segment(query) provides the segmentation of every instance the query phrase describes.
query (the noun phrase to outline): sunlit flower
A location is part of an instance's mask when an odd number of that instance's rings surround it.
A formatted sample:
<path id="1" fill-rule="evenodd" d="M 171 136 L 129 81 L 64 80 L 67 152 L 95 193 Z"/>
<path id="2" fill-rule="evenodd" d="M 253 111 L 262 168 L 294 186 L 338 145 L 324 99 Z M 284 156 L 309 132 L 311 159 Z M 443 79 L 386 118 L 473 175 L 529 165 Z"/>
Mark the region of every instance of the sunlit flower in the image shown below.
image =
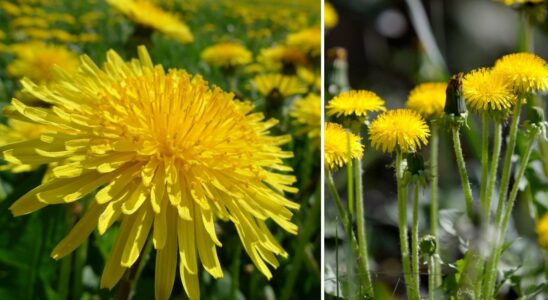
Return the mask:
<path id="1" fill-rule="evenodd" d="M 302 66 L 308 64 L 308 60 L 306 54 L 298 48 L 281 45 L 270 48 L 262 49 L 259 55 L 257 60 L 268 68 L 273 70 L 280 71 L 287 68 L 291 68 L 294 73 L 298 66 Z"/>
<path id="2" fill-rule="evenodd" d="M 423 146 L 427 144 L 430 133 L 428 126 L 419 113 L 409 109 L 398 109 L 394 110 L 390 110 L 380 115 L 373 121 L 369 127 L 369 138 L 373 147 L 384 152 L 389 153 L 398 150 L 404 153 L 416 152 Z"/>
<path id="3" fill-rule="evenodd" d="M 446 97 L 446 89 L 447 85 L 446 83 L 431 82 L 417 85 L 410 93 L 406 105 L 409 108 L 420 113 L 424 117 L 438 116 L 442 115 L 444 110 Z"/>
<path id="4" fill-rule="evenodd" d="M 343 166 L 348 163 L 348 158 L 359 159 L 363 156 L 363 146 L 359 137 L 344 129 L 341 125 L 334 123 L 327 123 L 324 124 L 324 158 L 326 167 L 330 170 L 334 170 Z"/>
<path id="5" fill-rule="evenodd" d="M 280 74 L 266 74 L 264 75 L 258 75 L 252 79 L 252 84 L 262 96 L 268 97 L 273 96 L 279 96 L 284 98 L 290 96 L 298 94 L 302 94 L 306 92 L 306 86 L 295 76 L 288 76 Z"/>
<path id="6" fill-rule="evenodd" d="M 463 92 L 465 99 L 467 105 L 475 110 L 486 110 L 497 111 L 509 109 L 516 102 L 516 98 L 513 93 L 512 86 L 505 76 L 500 73 L 492 71 L 491 69 L 481 68 L 466 74 L 463 80 Z"/>
<path id="7" fill-rule="evenodd" d="M 107 0 L 108 3 L 127 17 L 134 22 L 161 32 L 183 43 L 193 42 L 193 36 L 188 26 L 181 21 L 176 15 L 166 12 L 150 3 L 143 0 Z"/>
<path id="8" fill-rule="evenodd" d="M 352 90 L 340 94 L 331 99 L 326 107 L 328 116 L 332 116 L 334 115 L 338 117 L 343 116 L 352 116 L 365 117 L 369 112 L 385 111 L 384 102 L 378 95 L 373 92 L 366 90 Z"/>
<path id="9" fill-rule="evenodd" d="M 204 50 L 201 55 L 202 60 L 213 66 L 229 68 L 227 67 L 236 67 L 240 66 L 245 65 L 251 62 L 252 58 L 252 53 L 240 44 L 232 42 L 222 42 L 209 47 Z"/>
<path id="10" fill-rule="evenodd" d="M 38 85 L 28 80 L 22 80 L 23 86 L 37 97 L 51 104 L 52 108 L 34 108 L 13 99 L 10 108 L 27 121 L 54 127 L 56 132 L 42 134 L 39 138 L 0 147 L 6 162 L 35 165 L 56 162 L 51 179 L 23 196 L 10 207 L 14 215 L 29 214 L 48 205 L 74 202 L 90 194 L 94 199 L 82 218 L 52 252 L 53 258 L 59 259 L 70 253 L 82 243 L 96 227 L 101 235 L 116 222 L 120 222 L 120 229 L 101 278 L 101 287 L 112 289 L 123 275 L 137 260 L 150 233 L 156 253 L 155 299 L 168 299 L 174 283 L 177 264 L 185 291 L 191 299 L 199 298 L 199 264 L 216 279 L 224 275 L 215 249 L 222 244 L 216 234 L 215 223 L 218 219 L 233 222 L 245 249 L 257 268 L 269 279 L 272 275 L 267 265 L 278 267 L 277 255 L 288 256 L 269 231 L 266 221 L 271 220 L 290 233 L 297 234 L 297 226 L 291 223 L 292 209 L 298 209 L 299 205 L 286 199 L 283 194 L 298 192 L 293 186 L 296 177 L 285 174 L 291 170 L 282 160 L 292 157 L 292 153 L 281 150 L 281 146 L 290 140 L 289 136 L 269 136 L 269 131 L 278 121 L 272 120 L 264 121 L 263 113 L 252 113 L 252 105 L 233 100 L 233 94 L 209 86 L 202 78 L 174 69 L 167 72 L 159 65 L 154 66 L 145 48 L 139 47 L 139 60 L 126 61 L 113 51 L 109 51 L 102 69 L 95 65 L 89 57 L 82 56 L 82 66 L 76 74 L 63 73 L 57 84 Z"/>
<path id="11" fill-rule="evenodd" d="M 335 9 L 332 5 L 331 3 L 324 1 L 324 22 L 325 28 L 332 28 L 336 26 L 338 22 L 338 17 L 337 13 Z"/>
<path id="12" fill-rule="evenodd" d="M 303 126 L 303 128 L 296 133 L 300 134 L 305 133 L 311 138 L 315 138 L 320 136 L 321 130 L 320 126 L 321 124 L 321 103 L 320 96 L 316 94 L 310 94 L 305 97 L 295 101 L 292 109 L 290 112 L 290 116 L 294 118 L 296 124 Z"/>
<path id="13" fill-rule="evenodd" d="M 548 68 L 544 59 L 530 53 L 517 53 L 504 56 L 497 61 L 493 70 L 502 74 L 510 80 L 515 90 L 520 93 L 543 91 L 548 90 Z"/>
<path id="14" fill-rule="evenodd" d="M 314 57 L 320 56 L 321 50 L 321 30 L 319 26 L 314 26 L 288 35 L 286 41 L 287 45 L 299 48 L 302 51 Z"/>
<path id="15" fill-rule="evenodd" d="M 538 236 L 538 241 L 541 246 L 546 249 L 548 249 L 548 212 L 547 212 L 540 218 L 536 226 L 536 232 Z"/>
<path id="16" fill-rule="evenodd" d="M 75 71 L 79 64 L 78 56 L 63 46 L 49 45 L 37 42 L 13 45 L 8 48 L 16 55 L 16 59 L 7 66 L 7 71 L 11 76 L 19 78 L 26 77 L 34 81 L 41 82 L 48 82 L 55 78 L 54 66 L 57 66 L 69 72 Z"/>

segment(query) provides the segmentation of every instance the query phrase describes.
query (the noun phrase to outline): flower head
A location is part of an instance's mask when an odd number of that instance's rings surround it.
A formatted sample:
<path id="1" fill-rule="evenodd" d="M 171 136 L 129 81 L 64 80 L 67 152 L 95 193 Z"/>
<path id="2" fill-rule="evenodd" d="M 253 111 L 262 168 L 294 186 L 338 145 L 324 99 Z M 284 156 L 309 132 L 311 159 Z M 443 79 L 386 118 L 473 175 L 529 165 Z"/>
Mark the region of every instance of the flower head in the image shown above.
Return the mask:
<path id="1" fill-rule="evenodd" d="M 298 94 L 302 94 L 306 92 L 306 86 L 295 76 L 290 76 L 279 74 L 267 74 L 263 75 L 259 75 L 253 78 L 252 81 L 253 86 L 255 87 L 262 96 L 267 97 L 278 96 L 283 98 L 294 95 Z"/>
<path id="2" fill-rule="evenodd" d="M 318 57 L 321 53 L 321 30 L 320 26 L 314 26 L 288 35 L 286 41 L 287 45 L 299 48 L 304 52 L 314 57 Z"/>
<path id="3" fill-rule="evenodd" d="M 359 137 L 346 130 L 339 124 L 326 122 L 324 125 L 324 158 L 326 167 L 330 170 L 334 170 L 343 166 L 348 163 L 349 156 L 354 159 L 360 159 L 363 155 L 363 150 L 364 146 L 362 145 Z"/>
<path id="4" fill-rule="evenodd" d="M 409 109 L 397 109 L 388 111 L 380 115 L 373 121 L 369 127 L 369 138 L 373 147 L 387 153 L 393 152 L 397 150 L 407 153 L 418 151 L 423 146 L 427 144 L 430 133 L 428 126 L 419 113 Z"/>
<path id="5" fill-rule="evenodd" d="M 108 51 L 106 63 L 100 68 L 86 56 L 82 56 L 82 65 L 76 74 L 65 73 L 59 81 L 51 85 L 37 85 L 28 80 L 21 81 L 25 88 L 35 96 L 49 103 L 52 108 L 34 108 L 13 99 L 11 109 L 29 122 L 51 126 L 56 129 L 37 138 L 0 147 L 4 159 L 8 162 L 35 165 L 56 162 L 51 179 L 23 196 L 10 207 L 14 215 L 28 214 L 48 205 L 74 202 L 89 194 L 94 195 L 94 200 L 84 216 L 51 253 L 57 260 L 71 252 L 83 242 L 95 228 L 102 234 L 116 222 L 120 222 L 120 229 L 101 278 L 101 287 L 112 288 L 137 260 L 150 232 L 156 252 L 156 299 L 168 299 L 172 289 L 177 265 L 185 291 L 191 299 L 199 298 L 198 272 L 200 263 L 215 279 L 224 276 L 215 248 L 222 245 L 215 229 L 216 220 L 231 221 L 235 226 L 244 248 L 258 269 L 269 279 L 272 275 L 267 265 L 278 267 L 277 255 L 287 255 L 270 232 L 265 222 L 269 219 L 291 233 L 297 233 L 297 226 L 291 223 L 292 210 L 300 206 L 286 199 L 283 192 L 295 193 L 295 177 L 287 174 L 291 169 L 282 162 L 293 155 L 280 147 L 290 140 L 290 136 L 270 136 L 269 131 L 278 121 L 272 120 L 264 121 L 263 113 L 252 113 L 250 104 L 233 101 L 233 95 L 215 87 L 211 88 L 202 78 L 174 69 L 167 72 L 159 65 L 154 66 L 145 48 L 138 47 L 139 59 L 126 62 L 113 51 Z"/>
<path id="6" fill-rule="evenodd" d="M 338 22 L 338 17 L 337 13 L 335 9 L 332 5 L 331 3 L 324 1 L 324 22 L 325 28 L 332 28 L 336 26 Z"/>
<path id="7" fill-rule="evenodd" d="M 548 67 L 546 64 L 545 60 L 531 53 L 517 53 L 504 56 L 497 61 L 494 67 L 494 71 L 500 73 L 508 78 L 516 92 L 523 93 L 543 91 L 548 90 Z"/>
<path id="8" fill-rule="evenodd" d="M 289 67 L 293 69 L 294 73 L 297 67 L 298 66 L 302 66 L 308 64 L 308 60 L 306 54 L 299 49 L 299 48 L 281 45 L 270 48 L 262 49 L 258 58 L 258 61 L 270 69 L 280 71 L 284 69 Z"/>
<path id="9" fill-rule="evenodd" d="M 420 113 L 423 117 L 427 118 L 433 116 L 439 116 L 443 114 L 445 105 L 447 83 L 429 82 L 431 83 L 424 83 L 417 86 L 410 92 L 406 105 L 409 108 Z"/>
<path id="10" fill-rule="evenodd" d="M 143 26 L 151 28 L 177 40 L 182 43 L 188 43 L 193 41 L 193 36 L 188 26 L 181 21 L 177 16 L 164 11 L 153 4 L 144 0 L 106 0 L 110 5 L 134 22 Z"/>
<path id="11" fill-rule="evenodd" d="M 385 111 L 384 100 L 374 93 L 367 90 L 354 90 L 341 93 L 330 100 L 327 106 L 327 115 L 330 116 L 336 115 L 337 117 L 342 116 L 352 116 L 365 117 L 368 113 L 378 111 Z"/>
<path id="12" fill-rule="evenodd" d="M 296 124 L 303 126 L 302 130 L 298 131 L 299 134 L 304 132 L 311 138 L 315 138 L 320 136 L 321 132 L 321 103 L 320 96 L 316 94 L 310 94 L 305 97 L 295 101 L 292 109 L 290 112 L 290 116 L 294 118 Z"/>
<path id="13" fill-rule="evenodd" d="M 536 232 L 538 236 L 538 241 L 539 243 L 543 248 L 548 249 L 548 212 L 541 217 L 536 226 Z"/>
<path id="14" fill-rule="evenodd" d="M 240 44 L 232 42 L 223 42 L 211 46 L 202 51 L 201 57 L 204 61 L 211 65 L 219 67 L 236 67 L 248 64 L 252 61 L 252 53 Z"/>
<path id="15" fill-rule="evenodd" d="M 463 81 L 463 91 L 465 100 L 468 106 L 477 111 L 500 111 L 509 109 L 516 102 L 516 98 L 513 93 L 512 86 L 504 75 L 486 68 L 482 68 L 473 71 L 465 75 Z"/>
<path id="16" fill-rule="evenodd" d="M 19 78 L 26 77 L 34 81 L 41 82 L 47 82 L 52 81 L 55 77 L 54 66 L 57 66 L 69 72 L 75 71 L 79 64 L 78 56 L 66 48 L 62 46 L 44 44 L 39 42 L 29 42 L 31 43 L 16 44 L 9 47 L 9 51 L 13 52 L 17 58 L 7 66 L 7 71 L 11 76 Z"/>

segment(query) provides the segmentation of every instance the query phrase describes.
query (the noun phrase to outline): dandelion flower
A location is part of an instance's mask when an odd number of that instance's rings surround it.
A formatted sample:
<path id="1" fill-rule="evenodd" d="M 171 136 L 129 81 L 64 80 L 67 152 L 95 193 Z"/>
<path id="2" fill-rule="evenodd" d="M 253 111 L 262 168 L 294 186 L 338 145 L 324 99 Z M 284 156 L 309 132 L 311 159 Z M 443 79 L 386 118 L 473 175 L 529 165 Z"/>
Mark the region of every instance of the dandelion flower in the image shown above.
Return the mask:
<path id="1" fill-rule="evenodd" d="M 253 86 L 257 89 L 260 94 L 265 97 L 280 97 L 285 98 L 294 95 L 298 94 L 302 94 L 306 92 L 306 86 L 295 76 L 288 76 L 280 74 L 267 74 L 263 75 L 259 75 L 253 78 L 252 81 Z"/>
<path id="2" fill-rule="evenodd" d="M 303 126 L 303 129 L 297 132 L 300 134 L 304 132 L 311 138 L 316 138 L 320 136 L 321 132 L 321 103 L 320 96 L 316 94 L 310 94 L 305 97 L 295 101 L 292 109 L 289 115 L 295 119 L 295 123 Z"/>
<path id="3" fill-rule="evenodd" d="M 443 114 L 445 105 L 447 83 L 431 82 L 429 83 L 424 83 L 417 86 L 410 92 L 406 105 L 409 108 L 420 113 L 423 117 L 427 118 L 433 116 L 439 116 Z"/>
<path id="4" fill-rule="evenodd" d="M 306 53 L 311 56 L 316 57 L 320 56 L 321 50 L 321 30 L 319 26 L 315 26 L 293 33 L 289 34 L 286 39 L 286 45 L 299 48 Z"/>
<path id="5" fill-rule="evenodd" d="M 34 81 L 41 82 L 48 82 L 55 79 L 54 65 L 55 65 L 69 72 L 75 71 L 78 67 L 79 63 L 78 56 L 65 47 L 61 46 L 44 44 L 39 42 L 32 42 L 28 43 L 18 44 L 9 47 L 9 51 L 13 52 L 17 58 L 7 66 L 7 71 L 11 76 L 19 78 L 26 77 Z"/>
<path id="6" fill-rule="evenodd" d="M 544 0 L 499 0 L 499 1 L 508 6 L 524 4 L 540 4 L 544 2 Z"/>
<path id="7" fill-rule="evenodd" d="M 252 59 L 252 53 L 243 46 L 237 43 L 231 42 L 222 42 L 209 47 L 204 50 L 201 55 L 202 60 L 213 66 L 220 67 L 228 68 L 241 66 L 250 63 Z"/>
<path id="8" fill-rule="evenodd" d="M 502 74 L 508 78 L 517 92 L 522 93 L 544 91 L 548 89 L 548 68 L 544 59 L 530 53 L 517 53 L 504 56 L 497 61 L 493 70 Z"/>
<path id="9" fill-rule="evenodd" d="M 536 232 L 538 236 L 538 241 L 539 243 L 543 248 L 548 249 L 548 213 L 545 213 L 540 219 L 537 224 L 536 227 Z"/>
<path id="10" fill-rule="evenodd" d="M 303 66 L 308 64 L 308 60 L 306 54 L 298 48 L 281 45 L 270 48 L 262 49 L 259 56 L 257 60 L 264 65 L 270 69 L 278 71 L 289 68 L 292 69 L 293 74 L 298 66 Z"/>
<path id="11" fill-rule="evenodd" d="M 499 72 L 495 72 L 490 69 L 482 68 L 473 71 L 465 75 L 463 81 L 463 93 L 468 106 L 477 111 L 485 110 L 496 111 L 507 110 L 516 102 L 516 98 L 513 92 L 512 87 L 505 76 Z"/>
<path id="12" fill-rule="evenodd" d="M 360 159 L 363 155 L 363 145 L 362 145 L 359 137 L 346 130 L 339 124 L 326 122 L 324 125 L 324 154 L 325 164 L 329 170 L 334 170 L 343 166 L 348 163 L 349 156 L 353 159 Z"/>
<path id="13" fill-rule="evenodd" d="M 373 147 L 386 153 L 390 153 L 398 150 L 404 153 L 408 153 L 415 152 L 428 143 L 428 138 L 430 134 L 428 126 L 419 113 L 409 109 L 398 109 L 388 111 L 380 115 L 373 121 L 369 127 L 369 138 Z"/>
<path id="14" fill-rule="evenodd" d="M 188 43 L 193 41 L 193 36 L 188 26 L 181 21 L 178 17 L 170 13 L 166 12 L 149 2 L 142 0 L 106 0 L 110 5 L 134 22 L 143 26 L 151 28 L 177 40 L 182 43 Z"/>
<path id="15" fill-rule="evenodd" d="M 385 111 L 384 102 L 378 95 L 373 92 L 366 90 L 354 90 L 341 93 L 330 100 L 326 108 L 328 116 L 336 115 L 337 117 L 344 116 L 352 116 L 365 117 L 368 113 L 378 111 Z"/>
<path id="16" fill-rule="evenodd" d="M 338 22 L 338 16 L 336 11 L 332 4 L 324 1 L 324 22 L 325 28 L 329 28 L 328 29 L 332 28 L 336 26 Z"/>
<path id="17" fill-rule="evenodd" d="M 297 226 L 291 223 L 292 209 L 298 209 L 299 205 L 286 199 L 283 192 L 295 193 L 295 177 L 286 173 L 292 170 L 282 161 L 293 154 L 282 150 L 281 146 L 290 140 L 289 136 L 269 136 L 269 130 L 278 122 L 274 120 L 264 121 L 262 113 L 252 113 L 250 105 L 233 100 L 233 94 L 209 86 L 202 78 L 179 70 L 165 71 L 161 65 L 154 66 L 145 48 L 138 47 L 139 58 L 126 63 L 115 51 L 108 51 L 106 62 L 101 69 L 88 57 L 83 55 L 80 70 L 74 74 L 65 73 L 56 84 L 39 86 L 28 80 L 21 81 L 25 88 L 35 96 L 51 104 L 52 108 L 32 108 L 13 98 L 11 108 L 28 121 L 54 127 L 57 131 L 42 135 L 38 138 L 0 147 L 4 159 L 11 163 L 34 164 L 59 163 L 52 170 L 52 179 L 24 195 L 9 208 L 14 215 L 29 214 L 48 205 L 74 202 L 89 194 L 94 195 L 94 200 L 83 217 L 52 252 L 53 258 L 59 259 L 70 253 L 84 241 L 95 228 L 102 234 L 116 222 L 120 222 L 120 229 L 101 278 L 101 287 L 112 289 L 123 275 L 137 260 L 150 232 L 156 254 L 155 299 L 168 299 L 175 280 L 177 261 L 181 280 L 189 299 L 199 299 L 199 264 L 216 279 L 224 275 L 215 250 L 222 245 L 216 234 L 215 223 L 218 219 L 233 222 L 244 248 L 258 269 L 269 279 L 272 275 L 267 265 L 278 267 L 277 255 L 287 257 L 286 253 L 271 234 L 265 222 L 269 219 L 291 233 L 297 234 Z"/>

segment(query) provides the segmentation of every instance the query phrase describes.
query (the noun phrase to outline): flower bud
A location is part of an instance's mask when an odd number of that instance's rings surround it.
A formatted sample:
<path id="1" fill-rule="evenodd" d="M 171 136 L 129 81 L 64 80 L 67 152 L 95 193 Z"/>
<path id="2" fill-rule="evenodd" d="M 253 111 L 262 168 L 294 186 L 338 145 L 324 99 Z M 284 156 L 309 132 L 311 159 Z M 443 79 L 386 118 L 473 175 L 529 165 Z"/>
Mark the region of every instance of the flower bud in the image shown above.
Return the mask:
<path id="1" fill-rule="evenodd" d="M 420 240 L 419 245 L 420 251 L 423 255 L 427 256 L 431 256 L 435 254 L 437 246 L 436 238 L 434 236 L 430 235 L 424 235 Z"/>
<path id="2" fill-rule="evenodd" d="M 451 77 L 448 84 L 446 91 L 446 101 L 444 110 L 447 115 L 457 117 L 463 117 L 463 118 L 467 116 L 467 109 L 463 93 L 462 81 L 463 77 L 463 73 L 459 73 Z"/>

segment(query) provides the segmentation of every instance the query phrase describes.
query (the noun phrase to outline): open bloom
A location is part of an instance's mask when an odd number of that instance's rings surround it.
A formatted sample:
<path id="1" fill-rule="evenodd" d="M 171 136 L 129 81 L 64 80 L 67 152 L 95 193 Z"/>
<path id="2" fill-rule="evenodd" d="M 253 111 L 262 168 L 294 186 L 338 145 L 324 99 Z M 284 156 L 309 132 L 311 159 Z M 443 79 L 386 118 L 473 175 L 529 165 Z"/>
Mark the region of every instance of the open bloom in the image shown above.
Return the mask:
<path id="1" fill-rule="evenodd" d="M 327 114 L 330 116 L 336 115 L 337 117 L 342 116 L 352 116 L 365 117 L 370 112 L 381 111 L 385 111 L 384 100 L 374 93 L 367 90 L 353 90 L 351 91 L 343 92 L 330 100 L 327 106 Z"/>
<path id="2" fill-rule="evenodd" d="M 258 75 L 252 79 L 252 84 L 262 96 L 269 97 L 280 97 L 284 98 L 290 96 L 305 93 L 307 89 L 305 85 L 301 82 L 297 76 L 289 76 L 281 74 L 266 74 L 262 75 Z"/>
<path id="3" fill-rule="evenodd" d="M 373 147 L 387 153 L 390 153 L 398 150 L 404 153 L 408 153 L 417 151 L 423 146 L 427 144 L 430 133 L 428 126 L 419 113 L 409 109 L 398 109 L 388 111 L 380 115 L 373 121 L 369 127 L 369 138 Z"/>
<path id="4" fill-rule="evenodd" d="M 320 26 L 316 26 L 307 28 L 300 31 L 289 34 L 286 39 L 286 45 L 300 48 L 304 52 L 313 57 L 318 57 L 321 53 L 321 30 Z"/>
<path id="5" fill-rule="evenodd" d="M 499 111 L 511 108 L 517 99 L 513 93 L 512 85 L 502 73 L 496 72 L 486 68 L 481 68 L 466 74 L 463 80 L 463 92 L 465 99 L 467 105 L 473 109 L 478 111 L 482 110 Z"/>
<path id="6" fill-rule="evenodd" d="M 299 49 L 299 48 L 282 45 L 278 45 L 271 48 L 266 48 L 261 50 L 260 54 L 257 60 L 261 63 L 268 68 L 276 71 L 280 71 L 289 66 L 294 70 L 299 66 L 303 66 L 308 64 L 308 60 L 306 54 Z"/>
<path id="7" fill-rule="evenodd" d="M 306 133 L 311 138 L 315 138 L 320 136 L 321 132 L 321 103 L 320 96 L 316 94 L 310 94 L 305 97 L 295 101 L 292 109 L 290 112 L 290 116 L 294 118 L 296 124 L 303 126 L 303 128 L 296 133 Z"/>
<path id="8" fill-rule="evenodd" d="M 408 108 L 418 112 L 424 117 L 439 116 L 443 114 L 445 105 L 447 84 L 439 82 L 430 82 L 428 83 L 423 83 L 416 86 L 410 93 L 406 104 Z"/>
<path id="9" fill-rule="evenodd" d="M 193 41 L 193 36 L 188 26 L 184 23 L 175 15 L 164 11 L 150 2 L 143 0 L 106 0 L 110 5 L 134 22 L 141 25 L 158 31 L 182 43 L 188 43 Z"/>
<path id="10" fill-rule="evenodd" d="M 76 74 L 64 73 L 56 84 L 39 86 L 28 80 L 21 81 L 25 88 L 35 96 L 49 103 L 51 108 L 30 107 L 13 98 L 10 113 L 28 121 L 53 127 L 58 130 L 42 134 L 37 138 L 0 147 L 4 159 L 11 163 L 35 165 L 56 162 L 51 179 L 23 196 L 10 207 L 14 215 L 28 214 L 48 205 L 74 202 L 97 191 L 91 204 L 84 216 L 51 253 L 57 260 L 71 252 L 83 242 L 95 228 L 102 234 L 116 222 L 120 222 L 120 229 L 101 278 L 101 287 L 112 288 L 137 260 L 150 232 L 156 253 L 156 274 L 155 287 L 156 299 L 168 299 L 175 279 L 177 262 L 184 289 L 191 299 L 199 298 L 199 264 L 216 279 L 224 275 L 215 250 L 222 245 L 215 231 L 215 220 L 231 221 L 235 226 L 244 248 L 258 269 L 269 279 L 272 275 L 267 265 L 278 267 L 277 255 L 288 256 L 270 232 L 265 222 L 270 219 L 289 232 L 296 234 L 297 226 L 291 223 L 292 209 L 298 209 L 299 205 L 286 199 L 283 192 L 295 193 L 295 177 L 287 174 L 292 169 L 284 164 L 283 159 L 292 157 L 292 153 L 281 150 L 280 146 L 290 140 L 289 136 L 269 136 L 269 129 L 276 124 L 276 120 L 264 121 L 263 113 L 252 113 L 250 104 L 235 102 L 232 94 L 210 87 L 203 79 L 179 70 L 166 71 L 159 65 L 154 66 L 145 48 L 139 47 L 139 60 L 126 62 L 113 51 L 109 51 L 105 65 L 100 69 L 86 56 L 82 56 L 82 65 Z"/>
<path id="11" fill-rule="evenodd" d="M 523 93 L 543 91 L 548 90 L 548 67 L 546 64 L 545 60 L 531 53 L 515 53 L 513 54 L 505 55 L 497 61 L 494 67 L 494 72 L 500 73 L 508 79 L 516 92 Z"/>
<path id="12" fill-rule="evenodd" d="M 361 143 L 360 138 L 342 127 L 340 124 L 326 122 L 324 125 L 324 158 L 326 167 L 330 170 L 334 170 L 343 166 L 348 163 L 349 157 L 353 159 L 360 159 L 363 155 L 363 149 L 364 147 Z"/>
<path id="13" fill-rule="evenodd" d="M 251 62 L 252 58 L 252 53 L 243 46 L 237 43 L 231 42 L 223 42 L 211 46 L 207 48 L 202 52 L 201 57 L 204 61 L 211 65 L 219 67 L 236 67 L 240 66 L 245 65 Z"/>
<path id="14" fill-rule="evenodd" d="M 324 24 L 325 28 L 332 28 L 336 26 L 338 22 L 338 16 L 337 12 L 330 2 L 324 1 Z"/>

